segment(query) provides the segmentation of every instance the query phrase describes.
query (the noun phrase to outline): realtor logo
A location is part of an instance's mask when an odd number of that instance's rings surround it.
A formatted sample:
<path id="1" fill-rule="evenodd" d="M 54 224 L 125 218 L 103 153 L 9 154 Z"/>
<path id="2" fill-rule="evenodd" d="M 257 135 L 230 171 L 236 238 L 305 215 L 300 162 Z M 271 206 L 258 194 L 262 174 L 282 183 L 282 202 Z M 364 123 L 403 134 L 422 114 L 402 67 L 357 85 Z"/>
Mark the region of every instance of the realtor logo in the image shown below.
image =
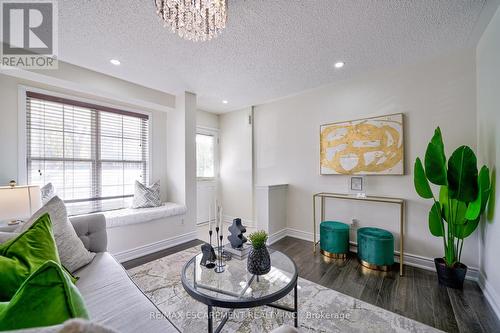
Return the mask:
<path id="1" fill-rule="evenodd" d="M 1 49 L 1 66 L 40 69 L 57 69 L 57 4 L 55 0 L 45 0 L 35 1 L 19 0 L 15 1 L 5 0 L 0 0 L 1 36 L 2 40 Z"/>

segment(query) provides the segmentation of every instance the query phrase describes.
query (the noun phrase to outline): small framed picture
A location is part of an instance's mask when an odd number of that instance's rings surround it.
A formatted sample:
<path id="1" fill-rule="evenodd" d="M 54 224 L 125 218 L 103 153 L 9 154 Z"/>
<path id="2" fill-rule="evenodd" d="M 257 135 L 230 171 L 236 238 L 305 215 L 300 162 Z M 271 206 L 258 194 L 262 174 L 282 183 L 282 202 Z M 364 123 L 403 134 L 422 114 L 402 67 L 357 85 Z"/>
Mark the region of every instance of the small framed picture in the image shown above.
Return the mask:
<path id="1" fill-rule="evenodd" d="M 349 193 L 354 194 L 355 194 L 357 198 L 365 198 L 366 196 L 365 189 L 366 191 L 366 186 L 365 177 L 361 176 L 353 176 L 349 178 Z"/>
<path id="2" fill-rule="evenodd" d="M 359 177 L 355 176 L 357 177 L 351 177 L 350 180 L 350 191 L 355 192 L 363 192 L 364 190 L 364 179 L 363 177 Z"/>

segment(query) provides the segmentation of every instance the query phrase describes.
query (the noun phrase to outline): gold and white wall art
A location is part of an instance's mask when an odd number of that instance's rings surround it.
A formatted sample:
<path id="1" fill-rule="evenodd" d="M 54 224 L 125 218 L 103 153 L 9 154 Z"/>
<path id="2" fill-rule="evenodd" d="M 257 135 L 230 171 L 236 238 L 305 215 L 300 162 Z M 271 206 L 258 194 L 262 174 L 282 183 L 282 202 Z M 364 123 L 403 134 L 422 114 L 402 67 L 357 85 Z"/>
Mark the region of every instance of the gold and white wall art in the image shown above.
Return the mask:
<path id="1" fill-rule="evenodd" d="M 359 175 L 404 175 L 404 147 L 403 114 L 399 113 L 363 119 L 320 125 L 320 174 L 325 175 L 336 174 Z"/>

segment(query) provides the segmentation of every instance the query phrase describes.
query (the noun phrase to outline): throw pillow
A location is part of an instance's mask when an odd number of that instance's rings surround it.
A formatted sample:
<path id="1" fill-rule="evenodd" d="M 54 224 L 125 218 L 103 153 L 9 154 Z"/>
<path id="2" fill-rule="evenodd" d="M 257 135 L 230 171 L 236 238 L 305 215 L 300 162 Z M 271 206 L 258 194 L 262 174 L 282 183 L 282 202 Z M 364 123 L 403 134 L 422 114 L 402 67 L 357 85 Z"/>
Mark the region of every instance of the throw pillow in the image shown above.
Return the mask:
<path id="1" fill-rule="evenodd" d="M 160 185 L 159 181 L 156 182 L 149 187 L 137 181 L 135 183 L 135 188 L 132 208 L 139 208 L 156 207 L 161 206 L 162 202 L 161 203 L 160 190 Z"/>
<path id="2" fill-rule="evenodd" d="M 40 189 L 41 195 L 42 205 L 44 205 L 50 201 L 55 195 L 55 190 L 52 183 L 50 182 L 48 183 Z"/>
<path id="3" fill-rule="evenodd" d="M 116 331 L 106 327 L 102 326 L 101 324 L 81 319 L 70 319 L 64 323 L 64 326 L 57 333 L 116 333 Z"/>
<path id="4" fill-rule="evenodd" d="M 72 318 L 89 318 L 83 299 L 77 288 L 73 284 L 67 274 L 65 274 L 60 265 L 53 261 L 47 261 L 25 280 L 9 302 L 0 303 L 0 331 L 5 330 L 13 330 L 27 328 L 48 326 L 60 324 L 66 320 Z"/>
<path id="5" fill-rule="evenodd" d="M 48 214 L 44 214 L 25 232 L 17 237 L 6 242 L 0 245 L 0 301 L 9 301 L 24 281 L 35 271 L 48 260 L 59 263 L 59 258 L 52 232 L 52 227 L 50 218 Z"/>
<path id="6" fill-rule="evenodd" d="M 71 273 L 91 262 L 96 254 L 87 250 L 82 242 L 78 237 L 71 223 L 68 219 L 66 208 L 64 202 L 57 196 L 55 196 L 44 206 L 39 210 L 25 223 L 18 228 L 15 232 L 23 232 L 29 228 L 37 218 L 46 213 L 48 213 L 52 221 L 54 238 L 56 242 L 57 248 L 62 265 L 68 269 Z"/>
<path id="7" fill-rule="evenodd" d="M 0 232 L 0 244 L 4 243 L 9 240 L 18 236 L 19 236 L 19 233 L 11 232 Z"/>

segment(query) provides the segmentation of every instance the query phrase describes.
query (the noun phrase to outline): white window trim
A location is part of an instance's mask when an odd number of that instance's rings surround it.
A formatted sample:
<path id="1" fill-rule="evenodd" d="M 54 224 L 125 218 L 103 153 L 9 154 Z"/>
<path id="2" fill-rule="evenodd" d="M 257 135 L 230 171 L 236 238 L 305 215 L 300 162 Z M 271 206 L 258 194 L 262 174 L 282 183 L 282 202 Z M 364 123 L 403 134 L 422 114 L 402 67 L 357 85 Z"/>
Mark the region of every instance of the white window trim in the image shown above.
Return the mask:
<path id="1" fill-rule="evenodd" d="M 220 154 L 219 149 L 219 129 L 215 128 L 208 127 L 202 126 L 196 126 L 196 134 L 208 135 L 212 135 L 215 139 L 214 156 L 214 169 L 215 177 L 197 177 L 197 182 L 216 182 L 219 178 L 219 172 L 220 162 L 219 158 Z"/>
<path id="2" fill-rule="evenodd" d="M 27 182 L 27 131 L 26 133 L 27 117 L 26 94 L 29 91 L 77 101 L 119 109 L 135 113 L 143 114 L 148 116 L 149 135 L 148 136 L 148 185 L 152 183 L 153 176 L 152 169 L 153 163 L 152 159 L 153 145 L 153 115 L 151 112 L 138 109 L 132 109 L 117 105 L 104 102 L 98 100 L 89 99 L 42 89 L 24 85 L 19 85 L 18 88 L 18 173 L 16 182 L 20 185 L 29 185 Z"/>

